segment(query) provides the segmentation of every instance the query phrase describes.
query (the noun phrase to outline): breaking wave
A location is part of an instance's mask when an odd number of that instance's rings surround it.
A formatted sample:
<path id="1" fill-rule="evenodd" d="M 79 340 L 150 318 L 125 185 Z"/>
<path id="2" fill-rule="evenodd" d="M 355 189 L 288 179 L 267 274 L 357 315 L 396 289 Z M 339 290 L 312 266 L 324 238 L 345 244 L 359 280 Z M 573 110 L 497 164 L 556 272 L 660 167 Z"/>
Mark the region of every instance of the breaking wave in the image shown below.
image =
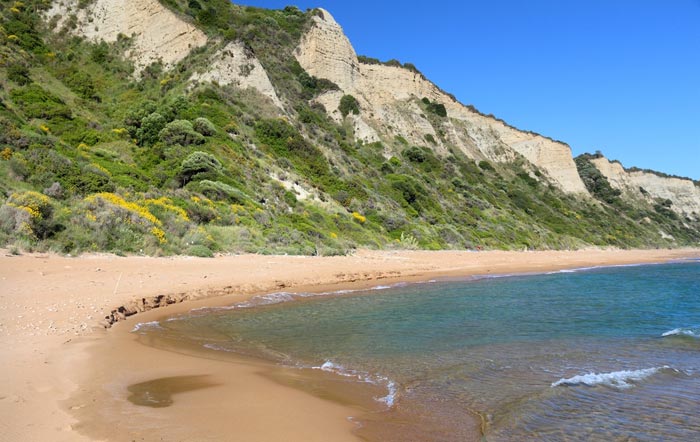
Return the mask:
<path id="1" fill-rule="evenodd" d="M 551 384 L 552 387 L 565 386 L 587 385 L 590 386 L 603 385 L 611 387 L 623 389 L 632 387 L 634 384 L 654 375 L 663 370 L 675 370 L 668 366 L 628 371 L 626 370 L 607 373 L 592 373 L 574 376 L 570 378 L 563 378 L 558 381 Z"/>
<path id="2" fill-rule="evenodd" d="M 697 326 L 693 327 L 678 328 L 665 332 L 661 335 L 662 337 L 679 336 L 686 336 L 696 338 L 700 338 L 700 327 Z"/>

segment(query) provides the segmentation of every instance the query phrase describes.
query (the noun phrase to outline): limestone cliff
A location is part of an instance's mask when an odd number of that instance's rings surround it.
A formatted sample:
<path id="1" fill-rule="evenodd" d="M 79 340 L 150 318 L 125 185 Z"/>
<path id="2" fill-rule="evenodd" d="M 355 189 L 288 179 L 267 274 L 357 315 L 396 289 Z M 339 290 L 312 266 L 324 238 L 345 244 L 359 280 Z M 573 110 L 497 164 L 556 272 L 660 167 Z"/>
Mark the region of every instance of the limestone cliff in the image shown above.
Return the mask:
<path id="1" fill-rule="evenodd" d="M 56 17 L 61 27 L 72 13 L 77 17 L 77 27 L 73 32 L 93 41 L 115 42 L 120 36 L 132 38 L 132 44 L 127 54 L 134 62 L 137 74 L 153 62 L 160 61 L 167 67 L 173 65 L 187 56 L 190 51 L 207 43 L 207 38 L 204 33 L 166 8 L 157 0 L 96 0 L 84 9 L 79 9 L 79 0 L 61 0 L 53 3 L 48 13 L 49 18 Z"/>
<path id="2" fill-rule="evenodd" d="M 595 166 L 608 180 L 612 187 L 620 190 L 627 198 L 643 199 L 652 202 L 656 199 L 671 200 L 671 209 L 680 214 L 700 216 L 700 187 L 696 186 L 691 180 L 672 177 L 665 177 L 652 173 L 641 171 L 627 171 L 618 161 L 611 162 L 606 158 L 602 157 L 590 160 Z"/>
<path id="3" fill-rule="evenodd" d="M 211 63 L 205 72 L 193 74 L 191 81 L 216 82 L 222 86 L 232 84 L 242 89 L 253 88 L 269 98 L 278 108 L 282 108 L 282 104 L 265 70 L 256 57 L 240 42 L 230 42 L 223 48 L 215 53 L 211 59 Z"/>
<path id="4" fill-rule="evenodd" d="M 436 140 L 435 150 L 445 152 L 447 144 L 452 144 L 473 159 L 486 159 L 499 162 L 510 161 L 521 155 L 544 173 L 565 192 L 587 194 L 586 189 L 577 172 L 569 146 L 532 133 L 517 130 L 491 117 L 484 116 L 458 102 L 420 74 L 401 67 L 362 63 L 339 25 L 327 11 L 319 9 L 310 28 L 295 51 L 295 56 L 303 68 L 313 76 L 329 79 L 338 85 L 341 90 L 327 93 L 317 99 L 335 120 L 342 121 L 342 116 L 337 109 L 341 97 L 345 94 L 356 96 L 363 110 L 353 123 L 357 138 L 366 141 L 374 141 L 382 137 L 390 139 L 398 134 L 413 144 L 426 144 L 427 134 Z M 424 97 L 446 106 L 448 118 L 438 122 L 431 122 L 417 103 Z"/>

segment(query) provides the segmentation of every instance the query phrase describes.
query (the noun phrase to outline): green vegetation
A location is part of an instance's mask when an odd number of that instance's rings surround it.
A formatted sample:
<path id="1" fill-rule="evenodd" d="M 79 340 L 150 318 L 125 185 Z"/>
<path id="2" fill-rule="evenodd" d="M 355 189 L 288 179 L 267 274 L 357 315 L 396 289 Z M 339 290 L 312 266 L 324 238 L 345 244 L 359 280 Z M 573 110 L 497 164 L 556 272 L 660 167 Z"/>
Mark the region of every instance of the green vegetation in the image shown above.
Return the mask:
<path id="1" fill-rule="evenodd" d="M 351 113 L 355 115 L 359 115 L 360 111 L 359 103 L 355 97 L 351 95 L 345 95 L 340 99 L 339 109 L 344 118 Z"/>
<path id="2" fill-rule="evenodd" d="M 620 191 L 612 188 L 607 179 L 590 161 L 595 156 L 588 154 L 583 154 L 575 158 L 575 162 L 580 176 L 588 191 L 597 198 L 607 203 L 612 204 L 619 202 Z"/>
<path id="3" fill-rule="evenodd" d="M 443 118 L 447 117 L 447 112 L 445 107 L 443 103 L 432 102 L 425 96 L 421 101 L 425 106 L 426 110 L 431 113 Z"/>
<path id="4" fill-rule="evenodd" d="M 107 251 L 122 253 L 211 255 L 221 252 L 249 252 L 335 255 L 360 247 L 545 249 L 589 246 L 652 247 L 698 243 L 698 220 L 680 217 L 666 201 L 625 202 L 585 157 L 576 161 L 583 179 L 596 200 L 563 194 L 521 158 L 498 164 L 468 158 L 446 138 L 442 125 L 449 120 L 444 104 L 416 99 L 436 133 L 423 135 L 424 143 L 398 136 L 374 143 L 356 142 L 350 122 L 336 124 L 313 98 L 339 86 L 306 73 L 292 55 L 315 10 L 303 12 L 292 6 L 275 11 L 230 4 L 227 0 L 169 0 L 162 2 L 210 35 L 226 41 L 240 40 L 259 58 L 286 107 L 282 113 L 258 93 L 215 84 L 188 85 L 187 78 L 205 66 L 219 46 L 200 48 L 169 71 L 157 62 L 145 69 L 142 77 L 133 77 L 134 67 L 124 55 L 131 42 L 126 36 L 113 43 L 93 44 L 41 20 L 47 2 L 31 0 L 1 10 L 0 39 L 0 244 L 18 249 L 62 252 Z M 361 113 L 358 100 L 345 94 L 338 108 L 344 116 Z M 412 65 L 391 61 L 385 64 L 415 70 Z M 674 238 L 661 237 L 660 230 Z"/>

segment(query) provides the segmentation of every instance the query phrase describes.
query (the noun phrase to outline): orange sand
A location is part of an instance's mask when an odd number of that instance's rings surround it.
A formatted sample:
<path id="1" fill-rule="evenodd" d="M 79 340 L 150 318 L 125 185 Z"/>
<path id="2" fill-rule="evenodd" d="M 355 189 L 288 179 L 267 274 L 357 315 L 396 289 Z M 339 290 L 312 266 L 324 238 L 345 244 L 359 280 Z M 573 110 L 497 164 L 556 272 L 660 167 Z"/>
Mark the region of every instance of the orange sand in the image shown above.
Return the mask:
<path id="1" fill-rule="evenodd" d="M 0 263 L 0 440 L 16 441 L 157 440 L 305 440 L 359 440 L 352 434 L 353 424 L 346 417 L 359 413 L 355 407 L 326 400 L 269 379 L 277 368 L 253 361 L 223 362 L 184 355 L 140 345 L 130 331 L 134 324 L 201 305 L 232 303 L 259 293 L 283 290 L 325 290 L 329 288 L 359 287 L 448 276 L 545 271 L 586 266 L 654 262 L 700 256 L 700 249 L 675 250 L 597 250 L 528 252 L 386 251 L 360 251 L 346 257 L 304 257 L 245 255 L 213 258 L 157 258 L 92 255 L 73 258 L 42 254 L 12 256 L 3 252 Z M 158 409 L 135 406 L 126 400 L 126 386 L 158 377 L 207 375 L 208 387 L 177 394 L 173 406 Z M 111 310 L 139 298 L 159 295 L 188 295 L 190 301 L 133 316 L 106 331 L 100 324 Z"/>

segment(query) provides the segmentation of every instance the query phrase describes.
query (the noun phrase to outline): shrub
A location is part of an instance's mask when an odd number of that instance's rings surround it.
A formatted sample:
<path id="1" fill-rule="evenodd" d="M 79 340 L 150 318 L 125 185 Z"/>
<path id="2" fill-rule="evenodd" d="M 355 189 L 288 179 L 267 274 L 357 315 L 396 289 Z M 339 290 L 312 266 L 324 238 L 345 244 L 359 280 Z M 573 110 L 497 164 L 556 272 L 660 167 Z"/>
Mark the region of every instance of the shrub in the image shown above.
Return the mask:
<path id="1" fill-rule="evenodd" d="M 188 248 L 185 255 L 199 257 L 210 258 L 214 256 L 212 251 L 207 247 L 203 245 L 198 245 L 193 245 Z"/>
<path id="2" fill-rule="evenodd" d="M 32 191 L 25 191 L 27 192 L 14 193 L 10 196 L 3 208 L 0 220 L 3 230 L 9 233 L 17 233 L 34 238 L 44 238 L 48 236 L 51 230 L 51 224 L 53 211 L 53 207 L 49 197 L 40 193 Z"/>
<path id="3" fill-rule="evenodd" d="M 159 132 L 159 139 L 169 145 L 179 144 L 185 146 L 204 143 L 205 139 L 202 135 L 194 130 L 192 123 L 187 120 L 175 120 L 165 125 L 166 126 Z"/>
<path id="4" fill-rule="evenodd" d="M 194 120 L 193 125 L 193 129 L 197 132 L 204 136 L 210 136 L 216 134 L 216 128 L 213 123 L 212 123 L 207 119 L 203 117 L 199 117 Z"/>
<path id="5" fill-rule="evenodd" d="M 219 181 L 203 180 L 192 184 L 187 188 L 198 192 L 212 199 L 219 200 L 226 200 L 233 203 L 243 204 L 250 199 L 240 190 L 234 187 Z"/>
<path id="6" fill-rule="evenodd" d="M 100 240 L 105 243 L 103 247 L 110 249 L 119 236 L 124 234 L 124 228 L 133 229 L 141 233 L 149 234 L 161 244 L 167 242 L 165 233 L 162 229 L 162 222 L 150 212 L 148 208 L 137 203 L 128 201 L 113 193 L 103 192 L 88 196 L 84 201 L 87 207 L 86 217 L 91 227 L 98 230 L 101 234 L 96 236 L 106 236 Z"/>
<path id="7" fill-rule="evenodd" d="M 618 202 L 621 191 L 612 187 L 607 179 L 595 166 L 590 160 L 591 155 L 583 154 L 574 159 L 579 174 L 588 191 L 597 198 L 610 204 Z"/>
<path id="8" fill-rule="evenodd" d="M 426 155 L 424 151 L 418 147 L 414 146 L 408 148 L 403 151 L 403 155 L 412 162 L 421 163 L 426 161 Z"/>
<path id="9" fill-rule="evenodd" d="M 59 118 L 72 119 L 72 113 L 69 107 L 60 98 L 45 90 L 38 85 L 34 83 L 27 86 L 11 91 L 10 95 L 13 101 L 20 107 L 27 117 L 32 118 L 41 118 L 48 119 Z"/>
<path id="10" fill-rule="evenodd" d="M 432 113 L 441 117 L 447 117 L 447 112 L 445 107 L 443 104 L 436 102 L 431 102 L 427 97 L 423 97 L 421 101 L 426 105 L 426 110 L 431 113 Z"/>
<path id="11" fill-rule="evenodd" d="M 85 72 L 81 71 L 77 71 L 65 79 L 65 84 L 78 95 L 83 98 L 88 99 L 96 99 L 96 89 L 92 77 Z"/>
<path id="12" fill-rule="evenodd" d="M 485 171 L 495 171 L 494 167 L 493 167 L 489 161 L 485 160 L 481 160 L 478 164 L 479 168 L 480 168 Z"/>
<path id="13" fill-rule="evenodd" d="M 21 63 L 11 63 L 7 68 L 7 75 L 8 79 L 16 83 L 21 86 L 29 85 L 32 81 L 27 66 Z"/>
<path id="14" fill-rule="evenodd" d="M 352 215 L 353 219 L 357 222 L 361 224 L 364 224 L 366 221 L 366 217 L 362 215 L 358 212 L 353 212 Z"/>
<path id="15" fill-rule="evenodd" d="M 222 165 L 216 157 L 206 152 L 198 151 L 194 152 L 184 159 L 181 165 L 181 172 L 183 179 L 183 183 L 185 184 L 191 180 L 196 175 L 201 173 L 212 172 L 218 173 L 222 168 Z"/>
<path id="16" fill-rule="evenodd" d="M 355 115 L 359 115 L 360 111 L 359 103 L 355 97 L 351 95 L 345 95 L 341 98 L 340 103 L 338 108 L 344 118 L 351 113 Z"/>
<path id="17" fill-rule="evenodd" d="M 156 143 L 159 139 L 161 131 L 163 130 L 166 124 L 166 120 L 159 112 L 154 112 L 147 115 L 140 120 L 139 126 L 136 132 L 136 137 L 141 145 L 150 145 Z"/>

